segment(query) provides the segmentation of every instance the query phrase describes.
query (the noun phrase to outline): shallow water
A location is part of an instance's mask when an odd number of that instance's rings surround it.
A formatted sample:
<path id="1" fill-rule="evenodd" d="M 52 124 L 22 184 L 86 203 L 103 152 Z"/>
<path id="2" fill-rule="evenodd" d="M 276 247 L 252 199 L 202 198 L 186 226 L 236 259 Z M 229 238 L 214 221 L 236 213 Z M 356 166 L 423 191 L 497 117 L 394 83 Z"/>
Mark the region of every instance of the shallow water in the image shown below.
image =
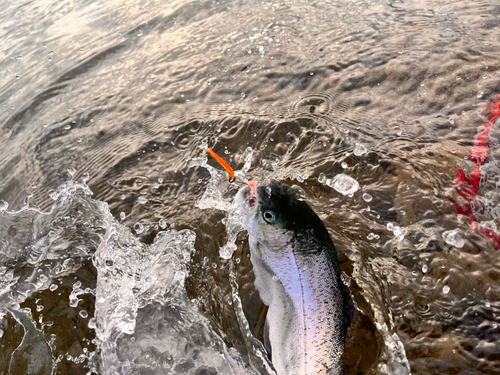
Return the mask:
<path id="1" fill-rule="evenodd" d="M 344 278 L 359 312 L 349 332 L 346 353 L 346 373 L 387 374 L 491 374 L 500 372 L 500 264 L 498 252 L 488 238 L 471 227 L 452 202 L 457 165 L 467 173 L 473 166 L 468 159 L 479 126 L 487 120 L 487 102 L 500 92 L 500 6 L 496 0 L 465 2 L 460 0 L 368 1 L 235 1 L 56 1 L 10 2 L 1 12 L 0 47 L 4 55 L 0 69 L 0 243 L 0 373 L 95 373 L 159 374 L 272 373 L 257 339 L 261 339 L 266 310 L 255 290 L 245 231 L 241 231 L 232 201 L 238 187 L 229 184 L 222 168 L 206 157 L 204 147 L 209 144 L 239 172 L 239 180 L 272 177 L 303 187 L 307 200 L 329 228 L 338 251 Z M 475 212 L 480 223 L 494 231 L 500 225 L 498 205 L 500 195 L 498 123 L 490 130 L 491 154 L 481 168 L 482 180 Z M 360 185 L 344 196 L 341 175 L 349 176 Z M 442 235 L 452 229 L 461 236 L 452 246 Z"/>

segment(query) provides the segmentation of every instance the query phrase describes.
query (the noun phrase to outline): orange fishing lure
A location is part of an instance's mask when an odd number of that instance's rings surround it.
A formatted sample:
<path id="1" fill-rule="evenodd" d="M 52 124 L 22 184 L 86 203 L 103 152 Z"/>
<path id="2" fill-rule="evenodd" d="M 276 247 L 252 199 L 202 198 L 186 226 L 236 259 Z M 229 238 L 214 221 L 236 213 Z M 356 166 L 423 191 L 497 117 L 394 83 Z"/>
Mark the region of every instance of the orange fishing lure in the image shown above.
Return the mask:
<path id="1" fill-rule="evenodd" d="M 229 176 L 229 181 L 232 182 L 235 180 L 235 177 L 233 169 L 231 168 L 229 164 L 225 161 L 218 155 L 213 151 L 211 147 L 210 146 L 207 150 L 207 152 L 215 158 L 222 166 L 225 169 Z"/>

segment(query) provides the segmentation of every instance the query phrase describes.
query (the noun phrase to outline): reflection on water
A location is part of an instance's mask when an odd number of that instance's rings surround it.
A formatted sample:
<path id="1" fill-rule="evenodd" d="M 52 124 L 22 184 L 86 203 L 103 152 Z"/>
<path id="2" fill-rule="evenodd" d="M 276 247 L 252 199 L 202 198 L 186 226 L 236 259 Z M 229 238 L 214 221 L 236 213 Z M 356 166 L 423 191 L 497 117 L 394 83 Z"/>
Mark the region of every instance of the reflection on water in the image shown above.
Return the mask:
<path id="1" fill-rule="evenodd" d="M 346 366 L 347 374 L 464 373 L 499 373 L 500 301 L 498 251 L 484 233 L 499 230 L 498 120 L 488 133 L 489 158 L 480 166 L 479 189 L 471 207 L 477 220 L 476 229 L 453 203 L 459 195 L 454 185 L 458 165 L 468 179 L 476 164 L 468 158 L 480 125 L 486 122 L 488 101 L 500 92 L 499 4 L 493 0 L 469 3 L 458 0 L 368 1 L 202 1 L 196 2 L 118 1 L 10 2 L 1 12 L 0 137 L 0 373 L 90 373 L 164 374 L 273 373 L 265 353 L 256 338 L 262 340 L 266 309 L 256 292 L 246 239 L 232 201 L 238 186 L 229 183 L 222 169 L 206 157 L 204 147 L 209 144 L 239 172 L 239 180 L 273 177 L 302 187 L 308 201 L 327 226 L 338 249 L 343 278 L 353 296 L 358 313 L 347 337 Z"/>

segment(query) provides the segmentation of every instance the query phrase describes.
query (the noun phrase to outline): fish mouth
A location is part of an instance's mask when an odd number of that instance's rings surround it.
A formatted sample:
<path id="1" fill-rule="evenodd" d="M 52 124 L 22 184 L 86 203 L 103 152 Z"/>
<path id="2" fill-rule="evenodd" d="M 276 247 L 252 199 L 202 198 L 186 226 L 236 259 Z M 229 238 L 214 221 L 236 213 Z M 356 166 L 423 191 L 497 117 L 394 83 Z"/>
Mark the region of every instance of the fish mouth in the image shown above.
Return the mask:
<path id="1" fill-rule="evenodd" d="M 240 189 L 237 195 L 236 200 L 238 206 L 244 210 L 248 210 L 249 209 L 254 208 L 257 202 L 256 185 L 255 181 L 252 180 L 247 183 L 247 185 Z"/>
<path id="2" fill-rule="evenodd" d="M 255 181 L 252 180 L 247 183 L 247 185 L 249 189 L 247 196 L 248 203 L 251 208 L 254 207 L 257 199 L 256 195 L 255 186 Z"/>

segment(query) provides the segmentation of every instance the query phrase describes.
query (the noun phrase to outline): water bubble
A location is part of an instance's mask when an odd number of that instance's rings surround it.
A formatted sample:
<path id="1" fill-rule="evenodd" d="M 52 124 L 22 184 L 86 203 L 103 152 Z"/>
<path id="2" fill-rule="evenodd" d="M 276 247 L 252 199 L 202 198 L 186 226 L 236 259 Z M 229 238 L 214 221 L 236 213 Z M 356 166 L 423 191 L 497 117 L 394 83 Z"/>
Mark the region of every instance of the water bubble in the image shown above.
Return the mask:
<path id="1" fill-rule="evenodd" d="M 58 285 L 56 284 L 51 284 L 49 288 L 50 291 L 54 291 L 58 289 Z"/>
<path id="2" fill-rule="evenodd" d="M 375 234 L 374 233 L 370 233 L 370 235 L 369 233 L 367 237 L 365 237 L 369 240 L 373 240 L 371 239 L 375 238 Z"/>
<path id="3" fill-rule="evenodd" d="M 271 197 L 272 191 L 271 187 L 267 186 L 265 189 L 265 190 L 269 197 L 270 195 Z"/>
<path id="4" fill-rule="evenodd" d="M 70 130 L 71 129 L 71 125 L 67 124 L 69 125 L 64 126 L 65 131 L 66 130 Z"/>
<path id="5" fill-rule="evenodd" d="M 36 305 L 36 311 L 39 312 L 43 310 L 44 308 L 44 306 L 40 305 Z"/>
<path id="6" fill-rule="evenodd" d="M 143 35 L 143 31 L 142 30 L 138 30 L 136 34 L 138 37 L 144 36 Z"/>
<path id="7" fill-rule="evenodd" d="M 324 173 L 320 173 L 318 178 L 318 182 L 323 184 L 326 180 L 326 177 Z"/>
<path id="8" fill-rule="evenodd" d="M 67 170 L 71 177 L 73 177 L 76 173 L 77 172 L 75 168 L 72 167 Z"/>
<path id="9" fill-rule="evenodd" d="M 442 290 L 444 294 L 448 294 L 450 291 L 450 287 L 447 285 L 445 285 Z"/>
<path id="10" fill-rule="evenodd" d="M 82 181 L 85 182 L 87 182 L 90 176 L 89 177 L 89 173 L 85 172 L 86 173 L 83 173 L 82 177 Z"/>
<path id="11" fill-rule="evenodd" d="M 360 156 L 366 153 L 367 151 L 367 147 L 365 145 L 361 144 L 357 144 L 353 152 L 355 156 Z"/>
<path id="12" fill-rule="evenodd" d="M 126 198 L 126 196 L 127 195 L 124 194 L 120 195 L 120 199 L 123 200 L 127 199 Z"/>
<path id="13" fill-rule="evenodd" d="M 126 218 L 126 214 L 123 212 L 121 212 L 120 215 L 120 219 L 123 220 Z"/>
<path id="14" fill-rule="evenodd" d="M 181 200 L 185 200 L 186 196 L 186 193 L 181 193 L 180 198 Z"/>
<path id="15" fill-rule="evenodd" d="M 165 220 L 164 219 L 160 219 L 159 221 L 159 225 L 161 229 L 165 229 L 167 226 L 167 224 Z"/>
<path id="16" fill-rule="evenodd" d="M 217 267 L 217 263 L 213 262 L 215 263 L 212 263 L 212 267 L 213 269 L 217 269 L 218 265 Z"/>
<path id="17" fill-rule="evenodd" d="M 1 200 L 0 201 L 0 211 L 5 211 L 7 210 L 9 205 L 8 202 Z"/>
<path id="18" fill-rule="evenodd" d="M 449 119 L 450 124 L 454 124 L 454 120 L 451 116 Z"/>
<path id="19" fill-rule="evenodd" d="M 371 195 L 367 193 L 364 193 L 362 197 L 365 200 L 363 201 L 369 202 L 373 200 L 371 199 L 373 199 Z"/>
<path id="20" fill-rule="evenodd" d="M 160 184 L 163 183 L 164 179 L 162 178 L 158 178 L 158 181 Z"/>
<path id="21" fill-rule="evenodd" d="M 134 230 L 135 230 L 137 234 L 139 234 L 143 233 L 144 229 L 144 228 L 143 224 L 138 222 L 134 226 Z"/>
<path id="22" fill-rule="evenodd" d="M 404 211 L 400 211 L 401 215 L 404 216 L 406 215 L 406 212 Z"/>
<path id="23" fill-rule="evenodd" d="M 418 274 L 416 270 L 413 270 L 412 273 L 413 276 L 417 276 L 417 274 Z"/>
<path id="24" fill-rule="evenodd" d="M 235 262 L 236 264 L 240 264 L 241 260 L 240 258 L 235 258 Z"/>
<path id="25" fill-rule="evenodd" d="M 483 91 L 479 91 L 477 94 L 477 98 L 480 99 L 483 97 L 484 93 Z"/>
<path id="26" fill-rule="evenodd" d="M 331 185 L 335 190 L 344 195 L 354 194 L 359 188 L 359 184 L 356 180 L 351 177 L 344 174 L 339 174 L 334 177 L 332 181 Z"/>
<path id="27" fill-rule="evenodd" d="M 425 273 L 423 274 L 427 273 L 428 269 L 428 266 L 424 264 L 422 267 L 422 273 Z"/>
<path id="28" fill-rule="evenodd" d="M 87 311 L 83 310 L 82 309 L 79 313 L 79 315 L 83 318 L 87 318 L 88 316 L 88 315 Z"/>
<path id="29" fill-rule="evenodd" d="M 345 169 L 349 166 L 348 165 L 346 162 L 342 162 L 341 165 L 343 169 Z"/>
<path id="30" fill-rule="evenodd" d="M 279 281 L 280 279 L 281 278 L 277 275 L 273 275 L 272 279 L 275 281 Z"/>
<path id="31" fill-rule="evenodd" d="M 144 204 L 148 202 L 148 199 L 142 196 L 138 198 L 137 201 L 140 204 Z"/>
<path id="32" fill-rule="evenodd" d="M 42 274 L 39 276 L 40 281 L 43 283 L 45 283 L 48 279 L 48 277 L 46 275 Z"/>
<path id="33" fill-rule="evenodd" d="M 399 242 L 403 241 L 404 237 L 403 231 L 401 227 L 397 226 L 394 226 L 393 231 L 393 233 L 396 238 Z"/>
<path id="34" fill-rule="evenodd" d="M 463 247 L 465 243 L 463 239 L 459 233 L 455 230 L 451 230 L 443 232 L 442 236 L 446 243 L 450 245 L 454 246 L 458 248 L 462 248 Z"/>

